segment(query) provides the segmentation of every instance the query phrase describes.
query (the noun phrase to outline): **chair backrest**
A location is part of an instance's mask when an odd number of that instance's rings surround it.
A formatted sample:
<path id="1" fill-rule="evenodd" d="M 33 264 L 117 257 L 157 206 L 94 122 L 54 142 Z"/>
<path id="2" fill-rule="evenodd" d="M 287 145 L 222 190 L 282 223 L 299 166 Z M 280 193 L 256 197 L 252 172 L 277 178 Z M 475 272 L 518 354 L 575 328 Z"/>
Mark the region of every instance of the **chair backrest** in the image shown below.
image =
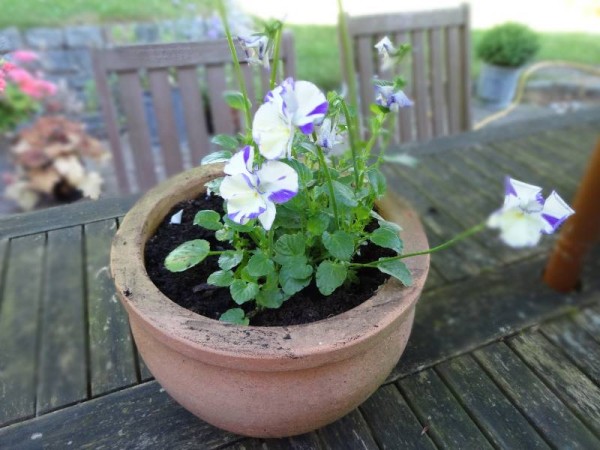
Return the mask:
<path id="1" fill-rule="evenodd" d="M 212 151 L 210 140 L 213 134 L 233 134 L 245 128 L 244 114 L 229 107 L 223 96 L 224 90 L 239 89 L 232 69 L 231 58 L 227 40 L 165 44 L 141 45 L 94 50 L 92 54 L 96 87 L 106 129 L 112 151 L 116 176 L 121 192 L 133 192 L 150 188 L 161 179 L 198 164 L 203 156 Z M 257 109 L 269 87 L 269 74 L 267 70 L 251 68 L 247 63 L 244 52 L 236 45 L 253 110 Z M 292 34 L 284 34 L 280 55 L 282 66 L 280 73 L 290 76 L 295 76 L 295 58 Z"/>
<path id="2" fill-rule="evenodd" d="M 361 100 L 361 115 L 367 116 L 370 104 L 374 102 L 374 87 L 372 81 L 375 76 L 389 80 L 393 74 L 382 73 L 374 45 L 386 35 L 396 44 L 407 43 L 412 44 L 412 52 L 401 65 L 401 71 L 408 81 L 406 94 L 415 101 L 415 108 L 401 110 L 394 131 L 394 142 L 420 141 L 471 129 L 470 92 L 470 44 L 469 9 L 466 4 L 456 8 L 430 11 L 353 17 L 348 17 L 348 26 L 353 45 L 353 58 L 359 82 L 359 93 Z"/>

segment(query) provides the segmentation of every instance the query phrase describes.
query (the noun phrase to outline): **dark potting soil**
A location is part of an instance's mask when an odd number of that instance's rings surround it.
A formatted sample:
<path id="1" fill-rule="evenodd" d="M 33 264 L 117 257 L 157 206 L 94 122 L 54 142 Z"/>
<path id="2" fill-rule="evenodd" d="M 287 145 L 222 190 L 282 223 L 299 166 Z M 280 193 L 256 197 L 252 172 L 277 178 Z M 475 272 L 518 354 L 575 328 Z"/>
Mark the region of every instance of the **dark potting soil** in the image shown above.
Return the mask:
<path id="1" fill-rule="evenodd" d="M 217 263 L 218 257 L 209 257 L 200 264 L 183 272 L 175 273 L 168 271 L 164 266 L 165 257 L 175 248 L 186 241 L 197 239 L 206 239 L 210 244 L 211 250 L 224 250 L 229 248 L 214 238 L 214 232 L 193 224 L 194 215 L 201 210 L 212 209 L 223 214 L 223 200 L 217 196 L 205 197 L 204 195 L 196 199 L 182 202 L 175 206 L 162 222 L 154 236 L 147 242 L 145 250 L 145 262 L 147 273 L 156 286 L 170 299 L 184 308 L 213 319 L 218 319 L 223 312 L 237 306 L 231 297 L 228 288 L 219 288 L 206 283 L 208 276 L 219 268 Z M 252 317 L 251 326 L 282 326 L 308 323 L 324 319 L 347 311 L 366 301 L 389 276 L 375 269 L 367 269 L 357 271 L 358 283 L 349 283 L 339 288 L 327 297 L 320 294 L 314 281 L 306 288 L 290 298 L 278 309 L 264 309 Z M 370 244 L 361 248 L 361 255 L 355 261 L 360 262 L 376 261 L 379 257 L 393 255 L 392 251 Z M 183 209 L 182 221 L 180 225 L 170 223 L 171 216 Z M 247 312 L 251 312 L 253 301 L 240 306 Z"/>

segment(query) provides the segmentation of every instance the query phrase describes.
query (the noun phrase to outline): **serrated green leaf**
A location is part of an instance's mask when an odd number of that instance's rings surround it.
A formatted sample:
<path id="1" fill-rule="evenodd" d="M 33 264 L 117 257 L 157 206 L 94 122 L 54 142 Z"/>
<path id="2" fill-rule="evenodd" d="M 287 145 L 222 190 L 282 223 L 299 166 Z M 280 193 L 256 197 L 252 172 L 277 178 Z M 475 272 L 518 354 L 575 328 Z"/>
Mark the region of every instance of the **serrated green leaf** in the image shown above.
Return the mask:
<path id="1" fill-rule="evenodd" d="M 219 241 L 221 242 L 232 241 L 234 236 L 234 231 L 230 228 L 224 228 L 215 232 L 215 238 Z"/>
<path id="2" fill-rule="evenodd" d="M 226 311 L 220 316 L 219 320 L 224 322 L 241 325 L 249 325 L 249 319 L 245 315 L 244 309 L 239 308 L 233 308 Z"/>
<path id="3" fill-rule="evenodd" d="M 261 252 L 257 252 L 251 257 L 246 266 L 246 269 L 249 275 L 257 277 L 265 276 L 274 271 L 274 264 L 265 254 Z"/>
<path id="4" fill-rule="evenodd" d="M 195 239 L 197 240 L 188 241 L 180 245 L 168 254 L 164 263 L 166 268 L 172 272 L 182 272 L 196 265 L 202 261 L 207 257 L 210 250 L 210 245 L 208 241 L 200 239 Z"/>
<path id="5" fill-rule="evenodd" d="M 371 188 L 377 197 L 382 197 L 385 193 L 387 188 L 387 184 L 385 176 L 377 169 L 373 168 L 367 171 L 367 176 L 369 180 Z"/>
<path id="6" fill-rule="evenodd" d="M 260 305 L 267 308 L 278 308 L 284 303 L 285 297 L 284 293 L 279 289 L 261 289 L 256 298 L 256 302 Z"/>
<path id="7" fill-rule="evenodd" d="M 399 280 L 401 282 L 406 286 L 412 286 L 412 276 L 410 272 L 406 266 L 403 262 L 399 260 L 395 260 L 387 261 L 381 259 L 377 261 L 377 266 L 381 272 L 388 274 Z"/>
<path id="8" fill-rule="evenodd" d="M 312 266 L 305 264 L 292 264 L 282 266 L 280 273 L 280 278 L 288 278 L 305 279 L 311 276 L 313 272 Z"/>
<path id="9" fill-rule="evenodd" d="M 220 270 L 211 274 L 207 279 L 207 283 L 212 285 L 222 287 L 226 287 L 230 286 L 234 279 L 234 273 L 230 270 Z"/>
<path id="10" fill-rule="evenodd" d="M 237 91 L 224 91 L 223 96 L 226 102 L 231 108 L 239 110 L 243 110 L 246 108 L 251 109 L 251 103 L 241 92 Z"/>
<path id="11" fill-rule="evenodd" d="M 280 284 L 283 290 L 287 295 L 291 296 L 295 294 L 303 289 L 310 284 L 312 277 L 309 276 L 308 278 L 302 279 L 293 278 L 293 277 L 282 278 L 280 273 Z"/>
<path id="12" fill-rule="evenodd" d="M 273 258 L 275 262 L 283 266 L 301 266 L 307 264 L 307 259 L 305 255 L 296 255 L 290 256 L 277 253 L 274 258 Z"/>
<path id="13" fill-rule="evenodd" d="M 218 263 L 219 267 L 224 270 L 228 270 L 232 269 L 238 265 L 242 261 L 243 257 L 243 251 L 226 251 L 219 256 Z"/>
<path id="14" fill-rule="evenodd" d="M 210 210 L 203 210 L 196 213 L 193 223 L 204 228 L 215 231 L 219 230 L 223 228 L 223 224 L 221 222 L 221 217 L 216 211 Z"/>
<path id="15" fill-rule="evenodd" d="M 288 256 L 297 256 L 304 255 L 305 251 L 305 239 L 304 235 L 300 233 L 294 234 L 289 234 L 281 236 L 275 243 L 275 251 L 281 255 Z"/>
<path id="16" fill-rule="evenodd" d="M 228 226 L 234 230 L 240 232 L 248 232 L 253 230 L 255 222 L 255 220 L 251 220 L 247 223 L 243 225 L 233 221 L 228 218 L 226 214 L 223 218 L 223 222 Z"/>
<path id="17" fill-rule="evenodd" d="M 240 144 L 236 138 L 232 136 L 223 134 L 215 135 L 211 140 L 211 142 L 219 146 L 229 150 L 237 151 Z"/>
<path id="18" fill-rule="evenodd" d="M 227 150 L 222 150 L 211 153 L 207 155 L 201 159 L 201 165 L 206 165 L 224 162 L 228 162 L 233 155 L 231 151 Z"/>
<path id="19" fill-rule="evenodd" d="M 343 284 L 347 276 L 347 267 L 342 264 L 327 260 L 324 261 L 318 266 L 316 276 L 316 283 L 319 290 L 322 294 L 327 296 L 334 292 L 337 288 Z"/>
<path id="20" fill-rule="evenodd" d="M 322 213 L 315 216 L 310 217 L 307 222 L 307 230 L 312 234 L 316 236 L 320 236 L 323 232 L 327 230 L 330 222 L 330 215 Z"/>
<path id="21" fill-rule="evenodd" d="M 344 261 L 349 261 L 354 252 L 354 247 L 355 235 L 339 230 L 331 234 L 325 231 L 322 236 L 322 241 L 325 247 L 331 255 L 337 259 Z"/>
<path id="22" fill-rule="evenodd" d="M 240 305 L 255 298 L 259 291 L 259 287 L 257 283 L 249 282 L 237 279 L 232 282 L 230 286 L 230 293 L 233 299 L 236 303 Z"/>
<path id="23" fill-rule="evenodd" d="M 335 180 L 333 182 L 334 194 L 337 202 L 346 206 L 350 207 L 354 207 L 358 205 L 358 203 L 355 198 L 353 190 L 348 186 Z"/>
<path id="24" fill-rule="evenodd" d="M 403 250 L 403 243 L 396 231 L 390 228 L 384 226 L 379 228 L 372 232 L 369 237 L 370 241 L 379 246 L 382 247 L 394 250 L 399 254 L 401 254 Z"/>

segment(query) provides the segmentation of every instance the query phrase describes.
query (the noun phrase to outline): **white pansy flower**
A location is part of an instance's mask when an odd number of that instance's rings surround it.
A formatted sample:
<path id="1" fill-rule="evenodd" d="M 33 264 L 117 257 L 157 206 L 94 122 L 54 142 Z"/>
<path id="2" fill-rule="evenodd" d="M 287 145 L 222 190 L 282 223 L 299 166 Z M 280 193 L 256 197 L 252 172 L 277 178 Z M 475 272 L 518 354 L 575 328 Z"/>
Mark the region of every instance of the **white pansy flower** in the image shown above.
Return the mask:
<path id="1" fill-rule="evenodd" d="M 393 67 L 394 63 L 392 56 L 396 51 L 396 49 L 388 37 L 389 36 L 385 36 L 374 46 L 378 51 L 382 58 L 381 67 L 381 71 L 387 71 Z"/>

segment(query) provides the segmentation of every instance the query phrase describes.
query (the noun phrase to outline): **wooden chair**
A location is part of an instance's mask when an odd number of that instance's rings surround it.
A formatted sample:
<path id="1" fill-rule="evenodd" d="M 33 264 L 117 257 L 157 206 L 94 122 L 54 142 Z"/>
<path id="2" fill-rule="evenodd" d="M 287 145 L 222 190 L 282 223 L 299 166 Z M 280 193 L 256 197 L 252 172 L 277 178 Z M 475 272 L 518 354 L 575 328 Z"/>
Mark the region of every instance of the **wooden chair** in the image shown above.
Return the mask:
<path id="1" fill-rule="evenodd" d="M 401 110 L 397 124 L 392 128 L 395 142 L 425 141 L 435 137 L 471 130 L 470 89 L 470 47 L 469 6 L 463 5 L 453 9 L 366 16 L 348 17 L 348 27 L 352 42 L 354 66 L 357 72 L 362 116 L 367 117 L 370 105 L 374 100 L 374 89 L 372 81 L 375 76 L 390 80 L 394 74 L 380 72 L 379 56 L 373 46 L 386 35 L 396 44 L 411 43 L 412 51 L 400 67 L 400 72 L 409 81 L 405 93 L 416 102 L 414 108 Z M 347 55 L 342 54 L 342 63 Z"/>
<path id="2" fill-rule="evenodd" d="M 232 71 L 230 51 L 225 39 L 219 41 L 142 45 L 93 50 L 92 55 L 97 92 L 112 152 L 117 181 L 121 192 L 133 192 L 150 188 L 163 178 L 199 164 L 202 156 L 212 151 L 210 140 L 213 134 L 234 134 L 245 127 L 243 114 L 230 108 L 224 100 L 223 91 L 230 89 L 239 89 Z M 246 57 L 241 48 L 237 47 L 238 57 L 243 63 L 243 71 L 254 111 L 260 105 L 269 85 L 269 75 L 266 70 L 252 68 L 245 63 Z M 292 34 L 284 34 L 281 51 L 282 71 L 287 76 L 295 76 L 295 60 Z M 153 144 L 150 123 L 155 125 Z"/>

